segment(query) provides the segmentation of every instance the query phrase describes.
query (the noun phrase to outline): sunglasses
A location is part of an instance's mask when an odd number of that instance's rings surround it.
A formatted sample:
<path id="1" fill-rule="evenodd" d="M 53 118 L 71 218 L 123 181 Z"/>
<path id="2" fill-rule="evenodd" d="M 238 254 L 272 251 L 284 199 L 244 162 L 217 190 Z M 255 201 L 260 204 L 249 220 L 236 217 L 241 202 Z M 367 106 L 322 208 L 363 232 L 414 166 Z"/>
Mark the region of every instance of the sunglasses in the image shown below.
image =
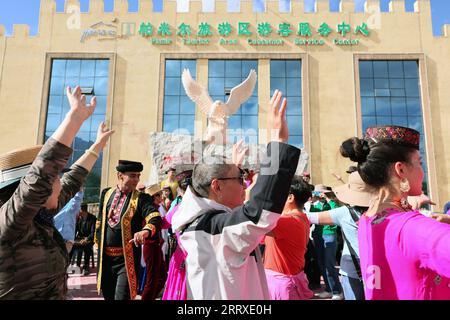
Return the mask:
<path id="1" fill-rule="evenodd" d="M 242 174 L 236 177 L 231 177 L 219 178 L 215 178 L 218 180 L 238 180 L 238 182 L 242 185 L 244 185 L 244 177 Z"/>

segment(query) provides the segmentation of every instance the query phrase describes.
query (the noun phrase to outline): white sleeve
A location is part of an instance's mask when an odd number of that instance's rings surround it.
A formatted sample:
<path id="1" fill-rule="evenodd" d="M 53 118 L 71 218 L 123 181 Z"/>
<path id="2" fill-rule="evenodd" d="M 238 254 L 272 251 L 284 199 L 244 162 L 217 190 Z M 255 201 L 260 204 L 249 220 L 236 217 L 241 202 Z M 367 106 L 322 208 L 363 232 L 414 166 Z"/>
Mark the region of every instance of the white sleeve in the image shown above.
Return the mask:
<path id="1" fill-rule="evenodd" d="M 343 206 L 327 211 L 334 223 L 334 225 L 341 226 L 342 224 L 342 220 L 349 216 L 349 210 L 344 204 Z"/>
<path id="2" fill-rule="evenodd" d="M 308 220 L 309 220 L 311 224 L 319 224 L 319 212 L 308 212 L 306 213 Z"/>

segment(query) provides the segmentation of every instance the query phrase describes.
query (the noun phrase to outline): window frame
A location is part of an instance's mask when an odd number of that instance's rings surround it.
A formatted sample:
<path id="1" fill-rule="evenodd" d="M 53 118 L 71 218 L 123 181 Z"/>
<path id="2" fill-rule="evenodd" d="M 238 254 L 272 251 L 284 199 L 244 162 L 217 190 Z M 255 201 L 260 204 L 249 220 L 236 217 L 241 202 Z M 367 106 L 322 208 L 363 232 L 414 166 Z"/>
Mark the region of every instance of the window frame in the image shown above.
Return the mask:
<path id="1" fill-rule="evenodd" d="M 270 99 L 270 60 L 300 60 L 302 63 L 301 73 L 302 95 L 302 110 L 303 142 L 303 148 L 309 155 L 311 146 L 310 125 L 309 81 L 309 59 L 307 53 L 266 53 L 262 52 L 258 53 L 191 53 L 181 52 L 179 53 L 161 53 L 160 58 L 159 90 L 158 109 L 157 120 L 158 118 L 157 130 L 162 133 L 163 125 L 163 116 L 164 112 L 163 107 L 164 98 L 165 64 L 167 59 L 176 59 L 197 60 L 197 70 L 196 79 L 206 87 L 208 87 L 208 60 L 258 60 L 258 66 L 258 99 L 259 111 L 258 109 L 259 144 L 266 144 L 269 136 L 266 124 L 266 107 L 267 103 Z M 195 121 L 201 121 L 202 129 L 198 128 L 194 128 L 194 136 L 197 140 L 202 138 L 198 133 L 206 133 L 206 116 L 200 113 L 197 107 L 196 109 Z M 267 133 L 265 136 L 260 133 Z M 308 171 L 310 165 L 308 163 Z M 264 77 L 259 76 L 264 74 Z"/>
<path id="2" fill-rule="evenodd" d="M 109 59 L 108 82 L 108 88 L 106 104 L 105 121 L 108 126 L 112 128 L 113 111 L 115 74 L 117 57 L 115 53 L 55 53 L 51 52 L 46 54 L 44 77 L 42 92 L 41 104 L 39 114 L 39 119 L 37 139 L 36 144 L 43 144 L 45 141 L 45 135 L 48 107 L 50 96 L 50 86 L 52 75 L 52 64 L 54 59 L 62 59 L 66 60 L 71 59 L 78 60 L 91 59 L 89 60 L 105 59 Z M 111 143 L 108 143 L 103 152 L 100 189 L 104 188 L 109 184 L 110 158 L 110 153 Z"/>
<path id="3" fill-rule="evenodd" d="M 361 102 L 359 61 L 369 60 L 372 61 L 383 60 L 387 61 L 394 60 L 413 60 L 418 62 L 418 73 L 420 98 L 422 110 L 422 115 L 425 149 L 426 163 L 428 171 L 428 184 L 429 196 L 435 203 L 439 203 L 436 167 L 434 147 L 432 141 L 432 130 L 431 111 L 428 79 L 427 74 L 426 56 L 423 54 L 354 54 L 354 68 L 355 90 L 356 114 L 356 135 L 361 137 L 363 133 L 362 130 L 362 115 Z"/>

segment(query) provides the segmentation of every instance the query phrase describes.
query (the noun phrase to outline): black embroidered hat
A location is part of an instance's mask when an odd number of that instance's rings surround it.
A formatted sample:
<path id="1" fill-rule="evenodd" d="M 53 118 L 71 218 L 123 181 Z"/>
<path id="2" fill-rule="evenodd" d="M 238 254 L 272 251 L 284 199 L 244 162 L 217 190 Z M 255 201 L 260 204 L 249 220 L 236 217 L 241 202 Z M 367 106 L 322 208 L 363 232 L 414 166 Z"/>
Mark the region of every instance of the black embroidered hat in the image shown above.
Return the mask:
<path id="1" fill-rule="evenodd" d="M 122 173 L 129 172 L 139 172 L 143 171 L 143 164 L 139 162 L 130 161 L 126 160 L 119 160 L 119 162 L 116 168 L 117 171 Z"/>

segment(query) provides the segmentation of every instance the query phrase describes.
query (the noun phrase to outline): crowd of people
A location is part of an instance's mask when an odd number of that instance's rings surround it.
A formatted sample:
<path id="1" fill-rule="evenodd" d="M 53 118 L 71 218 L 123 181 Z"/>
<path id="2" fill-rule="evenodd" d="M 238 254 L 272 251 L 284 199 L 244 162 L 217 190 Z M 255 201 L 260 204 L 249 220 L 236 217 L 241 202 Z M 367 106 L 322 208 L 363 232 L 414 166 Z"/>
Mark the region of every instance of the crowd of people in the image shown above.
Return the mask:
<path id="1" fill-rule="evenodd" d="M 367 128 L 364 137 L 353 137 L 343 141 L 339 149 L 342 156 L 352 161 L 346 182 L 337 187 L 310 184 L 310 173 L 295 176 L 301 150 L 288 144 L 289 134 L 286 117 L 287 100 L 278 89 L 269 102 L 267 128 L 272 131 L 272 139 L 267 146 L 266 158 L 256 172 L 242 167 L 248 149 L 240 142 L 234 146 L 231 161 L 217 154 L 206 157 L 187 170 L 177 172 L 177 167 L 168 167 L 166 180 L 148 186 L 140 182 L 144 164 L 136 161 L 118 160 L 115 184 L 101 191 L 98 216 L 91 215 L 82 201 L 85 179 L 114 131 L 101 124 L 95 142 L 74 164 L 67 168 L 72 143 L 81 126 L 94 112 L 96 105 L 95 96 L 88 105 L 79 87 L 66 89 L 70 110 L 56 131 L 43 145 L 11 152 L 0 156 L 0 299 L 67 299 L 67 269 L 72 262 L 79 267 L 84 254 L 83 274 L 89 274 L 95 249 L 97 253 L 97 290 L 107 300 L 154 299 L 173 300 L 224 299 L 229 300 L 302 300 L 316 298 L 339 300 L 391 300 L 408 299 L 421 300 L 450 299 L 450 211 L 447 204 L 443 213 L 427 214 L 421 207 L 434 203 L 422 193 L 423 172 L 419 150 L 420 134 L 413 129 L 391 125 Z"/>

